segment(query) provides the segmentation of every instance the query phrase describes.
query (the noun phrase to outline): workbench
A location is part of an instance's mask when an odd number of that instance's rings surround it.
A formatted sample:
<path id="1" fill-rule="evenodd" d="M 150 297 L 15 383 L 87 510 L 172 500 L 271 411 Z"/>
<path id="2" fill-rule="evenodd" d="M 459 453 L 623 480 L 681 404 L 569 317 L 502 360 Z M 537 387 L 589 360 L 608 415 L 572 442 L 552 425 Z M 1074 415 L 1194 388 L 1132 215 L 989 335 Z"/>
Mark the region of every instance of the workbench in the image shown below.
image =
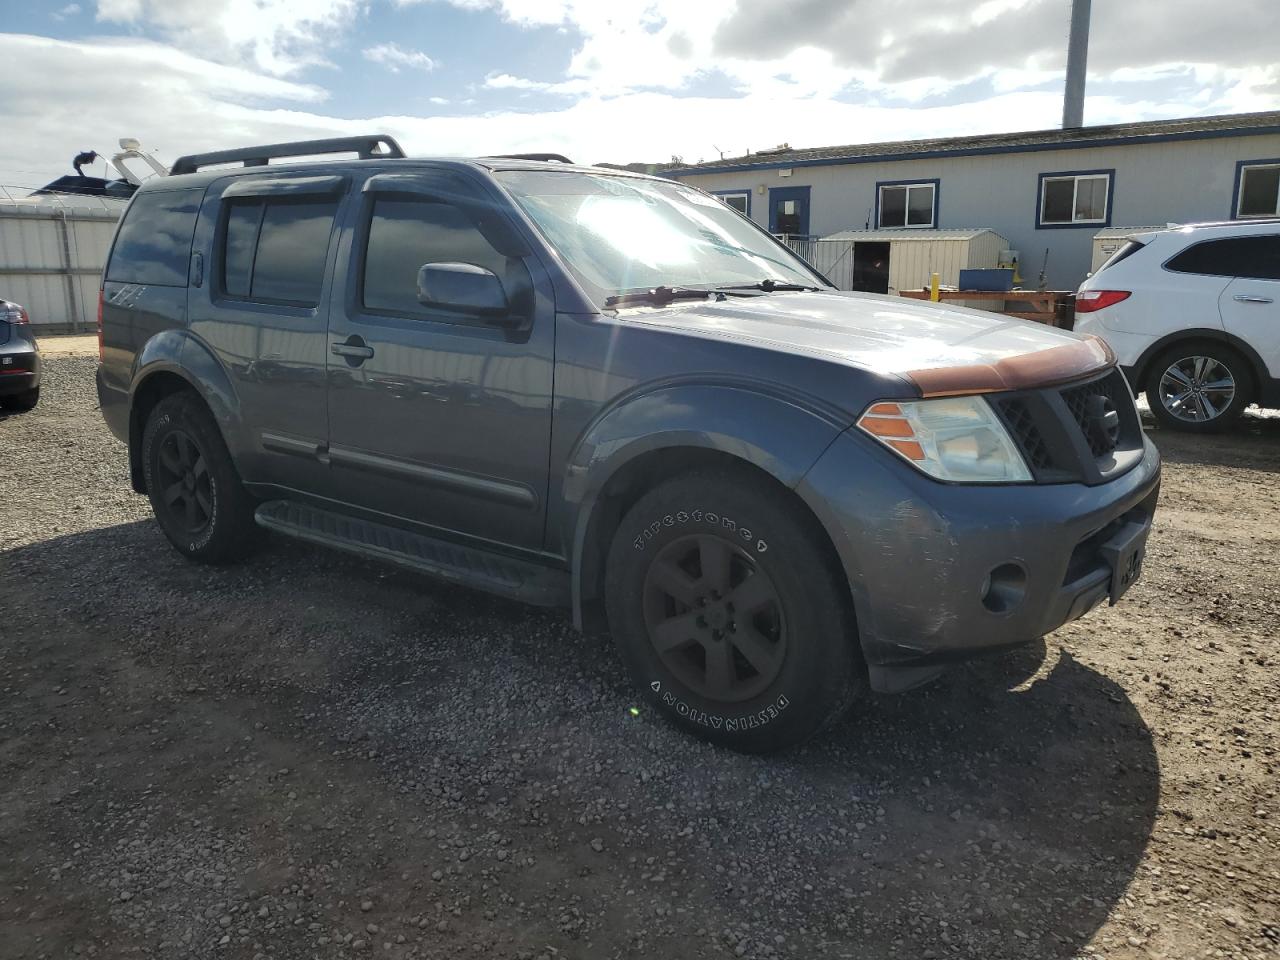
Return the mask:
<path id="1" fill-rule="evenodd" d="M 951 302 L 980 301 L 1003 301 L 1004 307 L 1000 312 L 1012 316 L 1057 326 L 1070 327 L 1075 294 L 1071 291 L 1029 290 L 991 291 L 949 290 L 939 290 L 939 300 Z M 900 291 L 900 296 L 920 300 L 930 300 L 930 291 L 926 289 Z M 1009 309 L 1010 302 L 1024 304 L 1026 309 L 1021 310 Z"/>

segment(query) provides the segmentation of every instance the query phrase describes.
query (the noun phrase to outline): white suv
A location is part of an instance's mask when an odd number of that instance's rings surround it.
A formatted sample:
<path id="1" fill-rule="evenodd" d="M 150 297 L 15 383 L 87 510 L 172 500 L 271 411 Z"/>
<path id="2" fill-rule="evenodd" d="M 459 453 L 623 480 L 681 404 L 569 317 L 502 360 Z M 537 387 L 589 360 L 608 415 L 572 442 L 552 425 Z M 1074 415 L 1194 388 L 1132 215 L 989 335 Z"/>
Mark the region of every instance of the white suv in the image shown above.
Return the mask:
<path id="1" fill-rule="evenodd" d="M 1205 433 L 1229 425 L 1250 403 L 1280 408 L 1280 220 L 1195 225 L 1137 234 L 1079 287 L 1074 330 L 1100 336 L 1112 346 L 1135 392 L 1145 392 L 1153 414 L 1166 426 Z"/>

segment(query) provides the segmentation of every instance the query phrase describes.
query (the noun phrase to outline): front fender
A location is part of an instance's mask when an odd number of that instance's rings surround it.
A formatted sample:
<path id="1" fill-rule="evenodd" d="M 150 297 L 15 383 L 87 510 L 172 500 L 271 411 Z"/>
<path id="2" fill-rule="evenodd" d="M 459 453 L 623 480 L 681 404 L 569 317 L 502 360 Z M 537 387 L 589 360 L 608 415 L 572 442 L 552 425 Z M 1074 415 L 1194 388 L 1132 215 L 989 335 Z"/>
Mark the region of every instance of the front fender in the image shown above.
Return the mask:
<path id="1" fill-rule="evenodd" d="M 726 455 L 761 469 L 792 489 L 847 425 L 837 411 L 827 410 L 796 397 L 738 384 L 688 383 L 669 385 L 624 398 L 599 415 L 580 436 L 566 464 L 562 490 L 565 524 L 562 541 L 571 544 L 574 620 L 581 627 L 584 601 L 594 596 L 600 558 L 593 551 L 593 525 L 598 522 L 603 493 L 610 481 L 640 458 L 659 451 L 702 450 Z"/>

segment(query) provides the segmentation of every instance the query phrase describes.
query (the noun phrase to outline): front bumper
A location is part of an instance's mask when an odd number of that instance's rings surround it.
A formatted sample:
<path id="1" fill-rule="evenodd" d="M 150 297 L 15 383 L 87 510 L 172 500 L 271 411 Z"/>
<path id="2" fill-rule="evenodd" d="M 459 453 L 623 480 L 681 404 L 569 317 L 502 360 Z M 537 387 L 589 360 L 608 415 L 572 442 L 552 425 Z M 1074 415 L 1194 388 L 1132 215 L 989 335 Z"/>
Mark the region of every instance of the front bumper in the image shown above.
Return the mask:
<path id="1" fill-rule="evenodd" d="M 835 441 L 797 488 L 830 533 L 851 585 L 861 642 L 874 689 L 887 692 L 906 689 L 933 678 L 949 662 L 1033 640 L 1086 613 L 1113 594 L 1112 568 L 1116 538 L 1141 541 L 1154 513 L 1160 482 L 1160 457 L 1154 446 L 1144 436 L 1142 458 L 1131 470 L 1104 484 L 959 485 L 935 482 L 919 474 L 856 433 L 847 431 Z"/>

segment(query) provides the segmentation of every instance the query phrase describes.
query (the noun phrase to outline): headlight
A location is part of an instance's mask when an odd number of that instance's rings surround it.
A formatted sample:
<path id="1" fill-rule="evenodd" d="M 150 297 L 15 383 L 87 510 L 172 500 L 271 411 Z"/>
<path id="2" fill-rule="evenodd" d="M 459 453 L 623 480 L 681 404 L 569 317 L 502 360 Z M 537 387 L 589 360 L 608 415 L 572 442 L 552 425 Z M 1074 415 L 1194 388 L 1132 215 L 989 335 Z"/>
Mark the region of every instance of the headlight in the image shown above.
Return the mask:
<path id="1" fill-rule="evenodd" d="M 872 404 L 859 419 L 858 426 L 923 472 L 937 479 L 954 482 L 1029 482 L 1033 478 L 1008 433 L 986 401 L 982 397 L 970 396 L 910 401 L 883 401 Z"/>

